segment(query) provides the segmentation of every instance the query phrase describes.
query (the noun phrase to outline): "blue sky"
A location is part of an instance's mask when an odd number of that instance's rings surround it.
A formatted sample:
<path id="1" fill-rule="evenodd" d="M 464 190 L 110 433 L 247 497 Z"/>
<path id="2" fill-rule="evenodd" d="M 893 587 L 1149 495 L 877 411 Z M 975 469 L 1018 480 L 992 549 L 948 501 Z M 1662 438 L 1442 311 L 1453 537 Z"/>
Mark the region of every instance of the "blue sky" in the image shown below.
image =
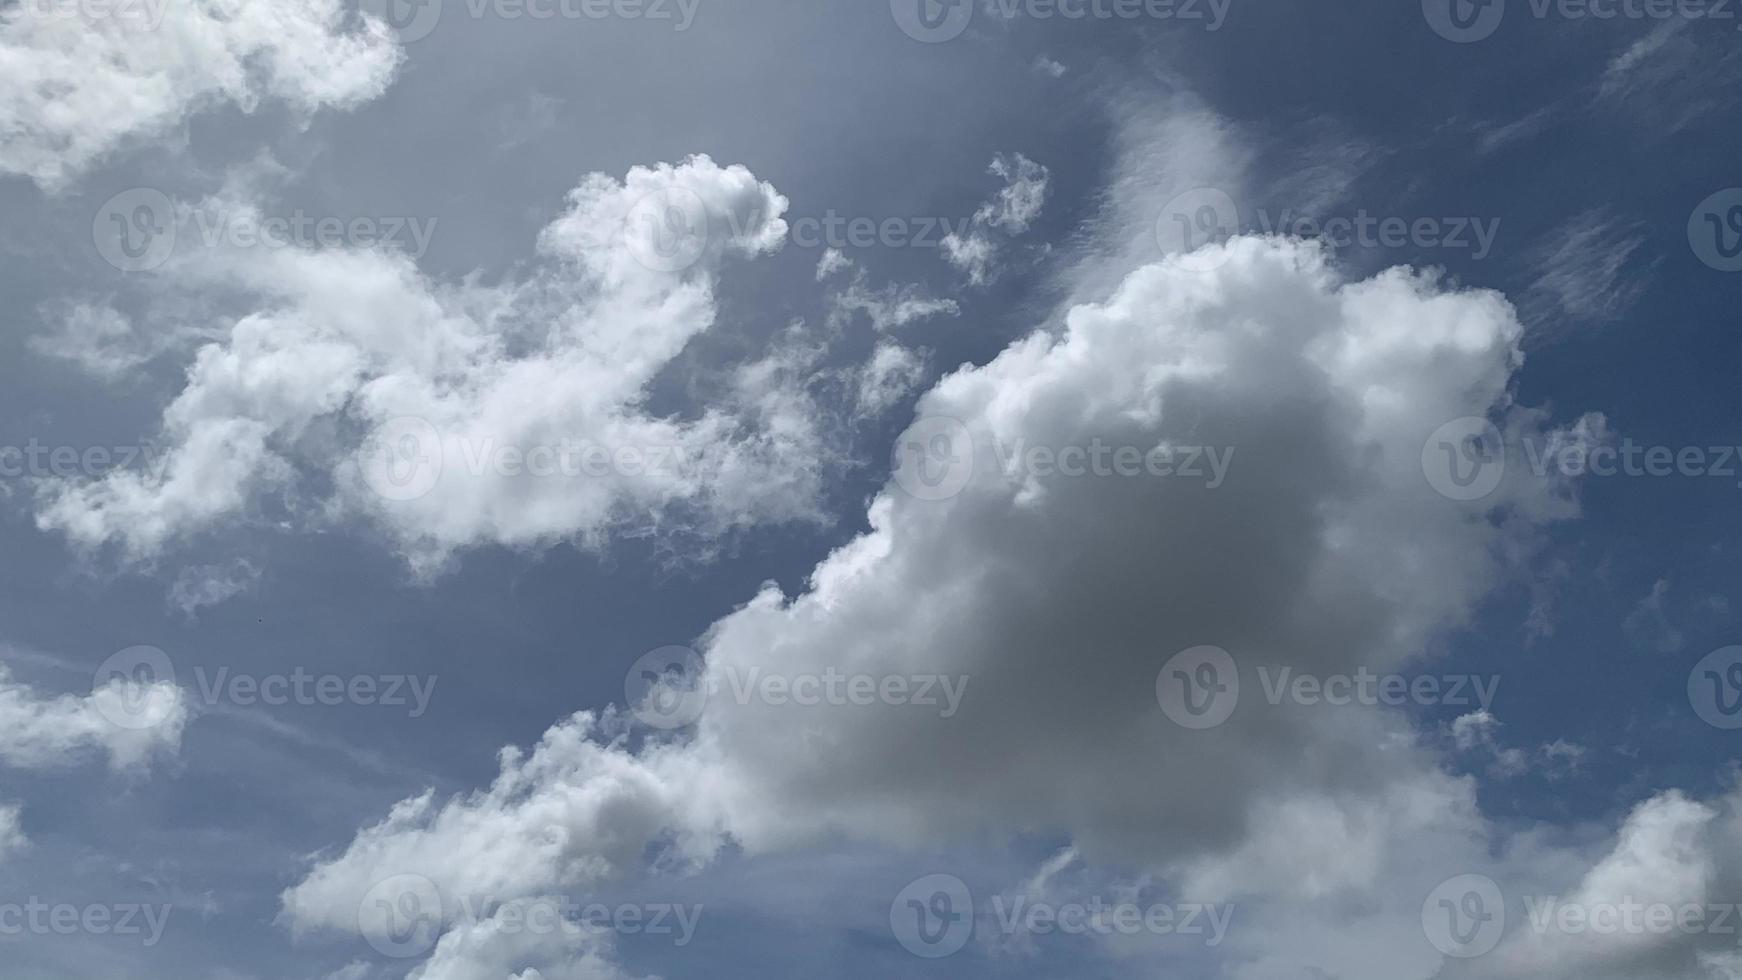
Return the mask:
<path id="1" fill-rule="evenodd" d="M 1742 898 L 1733 700 L 1742 688 L 1732 534 L 1742 477 L 1733 327 L 1742 209 L 1732 133 L 1742 18 L 1720 3 L 1034 2 L 692 3 L 27 0 L 0 8 L 0 552 L 0 952 L 6 977 L 240 980 L 587 980 L 729 976 L 1634 977 L 1742 976 L 1730 912 Z M 1702 911 L 1697 926 L 1587 924 L 1631 906 Z M 535 472 L 582 444 L 601 468 Z M 1364 676 L 1409 694 L 1335 699 Z"/>

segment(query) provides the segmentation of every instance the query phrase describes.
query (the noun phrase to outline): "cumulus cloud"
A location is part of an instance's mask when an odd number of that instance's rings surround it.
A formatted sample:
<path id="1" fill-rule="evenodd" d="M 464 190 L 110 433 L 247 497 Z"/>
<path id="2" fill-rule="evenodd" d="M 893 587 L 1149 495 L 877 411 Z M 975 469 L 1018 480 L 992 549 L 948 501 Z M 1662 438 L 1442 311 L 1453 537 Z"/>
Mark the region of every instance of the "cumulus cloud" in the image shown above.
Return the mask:
<path id="1" fill-rule="evenodd" d="M 0 765 L 20 769 L 52 769 L 75 765 L 92 755 L 105 756 L 114 771 L 145 770 L 157 756 L 177 750 L 191 710 L 184 691 L 169 681 L 142 682 L 116 677 L 85 696 L 46 697 L 13 680 L 8 670 L 0 665 Z"/>
<path id="2" fill-rule="evenodd" d="M 1450 977 L 1624 978 L 1647 977 L 1657 980 L 1711 980 L 1728 976 L 1725 963 L 1734 964 L 1734 935 L 1717 918 L 1716 907 L 1736 903 L 1742 868 L 1736 859 L 1742 835 L 1737 792 L 1702 803 L 1672 789 L 1635 806 L 1603 852 L 1561 881 L 1544 866 L 1535 881 L 1521 883 L 1505 898 L 1516 908 L 1512 928 L 1496 950 L 1447 972 Z M 1671 912 L 1670 923 L 1664 923 L 1653 907 Z M 1688 917 L 1692 908 L 1699 909 L 1698 921 Z"/>
<path id="3" fill-rule="evenodd" d="M 115 472 L 93 481 L 51 480 L 39 485 L 38 523 L 89 549 L 114 544 L 126 559 L 146 562 L 186 535 L 249 516 L 265 500 L 286 501 L 304 514 L 361 515 L 380 526 L 420 572 L 439 569 L 456 549 L 487 543 L 522 546 L 601 541 L 614 529 L 716 535 L 754 521 L 809 518 L 823 458 L 800 392 L 735 389 L 689 417 L 648 410 L 648 388 L 690 341 L 714 325 L 717 275 L 725 261 L 772 252 L 784 241 L 786 199 L 742 167 L 721 167 L 703 155 L 680 164 L 633 168 L 623 181 L 592 174 L 570 193 L 567 208 L 539 237 L 540 259 L 524 278 L 494 286 L 432 282 L 401 253 L 385 250 L 211 249 L 178 256 L 162 270 L 168 284 L 191 290 L 220 287 L 252 298 L 222 339 L 198 350 L 181 393 L 165 408 L 156 440 L 166 449 L 151 473 Z"/>
<path id="4" fill-rule="evenodd" d="M 1567 488 L 1529 478 L 1505 483 L 1474 505 L 1449 502 L 1423 473 L 1422 446 L 1447 419 L 1487 415 L 1513 434 L 1541 434 L 1542 416 L 1511 403 L 1521 326 L 1495 293 L 1451 290 L 1432 276 L 1400 269 L 1345 283 L 1317 245 L 1242 236 L 1191 268 L 1171 259 L 1137 268 L 1105 299 L 1069 310 L 1062 331 L 1031 334 L 985 365 L 958 369 L 920 399 L 916 415 L 966 433 L 953 449 L 963 478 L 952 496 L 897 478 L 869 507 L 870 530 L 819 563 L 803 593 L 789 597 L 770 585 L 701 640 L 709 698 L 687 737 L 633 743 L 615 715 L 580 714 L 555 726 L 530 754 L 508 749 L 492 787 L 455 800 L 409 799 L 284 894 L 286 919 L 301 928 L 354 929 L 356 904 L 374 883 L 405 872 L 426 876 L 446 894 L 534 896 L 640 870 L 649 856 L 672 868 L 707 861 L 728 842 L 754 855 L 846 837 L 891 846 L 1036 834 L 1066 837 L 1085 861 L 1167 872 L 1207 894 L 1318 897 L 1378 886 L 1410 835 L 1468 843 L 1481 830 L 1469 782 L 1443 774 L 1394 712 L 1265 702 L 1254 670 L 1284 667 L 1321 674 L 1402 668 L 1468 616 L 1542 524 L 1575 513 Z M 913 703 L 854 706 L 779 704 L 727 695 L 745 676 L 810 676 L 826 671 L 875 677 L 933 675 L 966 680 L 955 712 Z M 1180 476 L 1068 475 L 1015 463 L 1026 448 L 1087 446 L 1096 441 L 1118 447 L 1228 446 L 1237 453 L 1220 487 Z M 1188 732 L 1157 706 L 1157 676 L 1173 653 L 1208 642 L 1232 652 L 1248 687 L 1227 724 Z"/>
<path id="5" fill-rule="evenodd" d="M 236 0 L 147 0 L 101 5 L 30 0 L 0 10 L 0 87 L 11 94 L 0 102 L 0 171 L 27 176 L 46 189 L 56 190 L 130 142 L 163 136 L 195 112 L 224 103 L 250 111 L 268 99 L 305 114 L 327 107 L 346 109 L 378 97 L 391 82 L 402 55 L 385 24 L 370 17 L 353 27 L 342 0 L 283 0 L 267 4 Z"/>
<path id="6" fill-rule="evenodd" d="M 524 927 L 530 902 L 507 903 L 490 918 L 466 924 L 443 935 L 428 961 L 410 973 L 407 980 L 607 980 L 628 980 L 632 976 L 613 963 L 609 932 L 581 929 L 573 925 L 546 933 Z M 542 899 L 545 908 L 553 907 L 557 899 Z"/>

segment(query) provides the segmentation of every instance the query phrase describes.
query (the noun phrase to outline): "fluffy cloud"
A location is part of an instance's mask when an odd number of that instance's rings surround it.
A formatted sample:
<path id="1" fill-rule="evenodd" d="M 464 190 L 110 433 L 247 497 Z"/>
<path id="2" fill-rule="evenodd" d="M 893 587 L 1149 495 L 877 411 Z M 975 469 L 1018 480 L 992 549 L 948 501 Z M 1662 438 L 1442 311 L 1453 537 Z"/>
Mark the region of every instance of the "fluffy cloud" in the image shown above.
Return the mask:
<path id="1" fill-rule="evenodd" d="M 253 298 L 222 340 L 199 349 L 180 394 L 165 408 L 157 441 L 167 449 L 151 472 L 116 472 L 91 481 L 48 481 L 39 488 L 39 524 L 89 549 L 114 543 L 127 558 L 148 561 L 180 537 L 249 515 L 264 499 L 286 500 L 306 514 L 363 515 L 382 527 L 421 572 L 439 568 L 456 549 L 486 543 L 533 547 L 568 540 L 595 542 L 616 529 L 712 535 L 756 521 L 809 517 L 823 459 L 802 391 L 766 387 L 784 378 L 778 371 L 741 375 L 710 407 L 689 417 L 651 412 L 649 385 L 716 318 L 715 284 L 724 261 L 774 251 L 783 240 L 785 199 L 745 170 L 698 157 L 677 165 L 632 169 L 623 182 L 592 174 L 569 195 L 567 210 L 540 233 L 540 260 L 526 278 L 493 287 L 431 282 L 401 253 L 352 249 L 217 249 L 180 256 L 164 268 L 167 281 L 183 288 L 236 291 Z M 214 205 L 244 210 L 243 200 Z"/>
<path id="2" fill-rule="evenodd" d="M 27 686 L 13 681 L 8 670 L 0 665 L 0 766 L 22 769 L 50 769 L 77 764 L 91 754 L 106 755 L 110 768 L 117 771 L 145 769 L 158 755 L 176 750 L 191 712 L 185 693 L 170 681 L 143 683 L 115 677 L 86 696 L 43 697 Z"/>
<path id="3" fill-rule="evenodd" d="M 524 902 L 507 904 L 490 918 L 464 926 L 444 934 L 428 961 L 409 974 L 407 980 L 601 980 L 628 980 L 629 976 L 611 961 L 610 933 L 583 929 L 571 924 L 548 933 L 526 929 L 525 917 L 538 912 Z M 555 908 L 555 899 L 543 901 L 545 909 Z"/>
<path id="4" fill-rule="evenodd" d="M 673 867 L 707 860 L 728 841 L 756 854 L 848 837 L 896 847 L 1033 834 L 1066 836 L 1086 862 L 1165 871 L 1205 895 L 1316 898 L 1381 886 L 1412 835 L 1468 847 L 1482 832 L 1469 782 L 1442 774 L 1400 714 L 1266 700 L 1256 670 L 1286 667 L 1319 675 L 1403 669 L 1472 612 L 1543 523 L 1574 513 L 1566 488 L 1527 478 L 1505 483 L 1477 504 L 1446 500 L 1423 473 L 1423 445 L 1446 420 L 1485 415 L 1516 435 L 1541 435 L 1542 418 L 1510 401 L 1521 330 L 1509 305 L 1494 293 L 1449 290 L 1433 276 L 1395 269 L 1364 282 L 1343 282 L 1318 247 L 1298 241 L 1238 237 L 1192 264 L 1168 259 L 1136 269 L 1103 301 L 1070 309 L 1061 332 L 1035 332 L 988 363 L 951 373 L 918 402 L 926 452 L 936 431 L 955 431 L 953 495 L 898 477 L 869 507 L 871 530 L 825 559 L 797 597 L 768 587 L 703 638 L 708 696 L 692 733 L 676 740 L 631 741 L 616 715 L 580 714 L 554 727 L 529 755 L 509 749 L 491 788 L 454 800 L 410 799 L 284 894 L 286 919 L 302 928 L 354 929 L 357 903 L 373 884 L 405 872 L 426 876 L 447 895 L 536 896 L 639 870 L 651 851 Z M 954 712 L 923 704 L 811 705 L 732 696 L 747 678 L 828 673 L 878 678 L 940 675 L 967 684 Z M 1232 651 L 1246 686 L 1228 723 L 1205 732 L 1182 729 L 1157 706 L 1157 674 L 1173 653 L 1207 643 Z M 1225 447 L 1235 454 L 1220 486 L 1185 476 L 1072 475 L 1011 460 L 1093 444 L 1131 447 Z M 1412 957 L 1425 969 L 1436 958 L 1417 933 Z"/>
<path id="5" fill-rule="evenodd" d="M 26 0 L 0 12 L 0 87 L 10 94 L 0 102 L 0 171 L 27 176 L 48 190 L 59 188 L 129 141 L 161 136 L 196 111 L 224 102 L 252 111 L 262 100 L 272 99 L 304 114 L 326 107 L 348 108 L 379 96 L 392 80 L 402 54 L 384 24 L 370 17 L 348 30 L 346 6 L 338 0 L 281 0 L 269 4 L 238 0 L 131 0 L 101 5 L 60 0 Z"/>

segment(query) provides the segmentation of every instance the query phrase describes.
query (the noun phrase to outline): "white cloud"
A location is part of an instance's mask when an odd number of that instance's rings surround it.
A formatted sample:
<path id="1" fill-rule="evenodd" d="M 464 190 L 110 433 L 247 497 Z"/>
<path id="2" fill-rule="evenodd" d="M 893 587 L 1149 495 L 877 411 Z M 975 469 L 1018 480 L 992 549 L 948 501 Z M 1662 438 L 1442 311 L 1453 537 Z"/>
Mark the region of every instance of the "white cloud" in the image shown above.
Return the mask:
<path id="1" fill-rule="evenodd" d="M 16 806 L 0 805 L 0 861 L 28 847 L 29 841 L 22 831 L 21 820 L 21 809 Z"/>
<path id="2" fill-rule="evenodd" d="M 1671 584 L 1666 580 L 1660 579 L 1654 583 L 1650 592 L 1635 605 L 1623 622 L 1623 628 L 1638 646 L 1652 653 L 1671 654 L 1681 649 L 1685 640 L 1681 632 L 1670 620 L 1666 606 Z"/>
<path id="3" fill-rule="evenodd" d="M 407 980 L 605 980 L 627 980 L 631 976 L 613 963 L 609 932 L 589 930 L 573 922 L 549 932 L 526 928 L 527 903 L 507 903 L 488 919 L 467 923 L 443 935 L 429 960 L 408 975 Z M 555 899 L 543 899 L 545 908 L 554 907 Z"/>
<path id="4" fill-rule="evenodd" d="M 681 164 L 632 169 L 623 182 L 593 174 L 569 195 L 569 208 L 539 236 L 541 260 L 525 279 L 491 288 L 430 282 L 403 256 L 389 251 L 274 249 L 195 251 L 165 266 L 168 284 L 193 290 L 216 287 L 253 297 L 224 339 L 197 351 L 184 389 L 164 411 L 158 440 L 167 450 L 151 473 L 116 472 L 94 481 L 50 480 L 39 487 L 38 522 L 88 549 L 114 543 L 129 560 L 147 561 L 184 536 L 246 517 L 266 494 L 292 499 L 306 515 L 364 515 L 384 529 L 419 571 L 437 570 L 457 549 L 489 543 L 519 546 L 600 542 L 615 528 L 712 536 L 759 520 L 810 518 L 822 457 L 801 392 L 740 390 L 692 417 L 656 415 L 644 408 L 649 385 L 716 318 L 715 284 L 724 261 L 774 251 L 784 241 L 786 200 L 744 169 L 697 157 Z M 674 237 L 673 213 L 696 222 Z M 422 483 L 402 494 L 407 466 Z M 903 298 L 890 316 L 910 320 Z"/>
<path id="5" fill-rule="evenodd" d="M 191 711 L 183 690 L 168 681 L 145 683 L 116 678 L 85 696 L 42 697 L 29 687 L 14 681 L 6 668 L 0 665 L 0 766 L 22 769 L 49 769 L 76 765 L 93 753 L 106 756 L 111 769 L 118 771 L 146 769 L 157 756 L 176 751 Z"/>
<path id="6" fill-rule="evenodd" d="M 1514 434 L 1540 434 L 1541 416 L 1510 404 L 1520 325 L 1494 293 L 1450 291 L 1434 278 L 1397 269 L 1361 283 L 1342 282 L 1315 245 L 1238 237 L 1201 273 L 1167 260 L 1135 270 L 1105 301 L 1070 309 L 1062 333 L 1036 332 L 985 365 L 957 370 L 920 399 L 918 415 L 958 420 L 975 439 L 977 464 L 959 495 L 921 500 L 892 484 L 869 507 L 870 531 L 821 562 L 798 597 L 769 588 L 712 627 L 701 645 L 719 696 L 709 698 L 692 737 L 631 748 L 614 717 L 581 713 L 551 729 L 531 754 L 508 750 L 492 787 L 454 800 L 409 799 L 284 894 L 286 919 L 301 928 L 354 929 L 357 901 L 374 883 L 404 872 L 427 876 L 447 895 L 535 896 L 639 870 L 651 848 L 677 868 L 709 859 L 728 840 L 754 855 L 846 837 L 900 848 L 1031 834 L 1067 837 L 1086 862 L 1171 871 L 1203 893 L 1318 896 L 1380 886 L 1409 835 L 1463 843 L 1481 831 L 1469 782 L 1441 774 L 1398 714 L 1265 703 L 1254 676 L 1234 718 L 1214 731 L 1186 732 L 1156 705 L 1156 674 L 1173 653 L 1210 641 L 1235 652 L 1247 669 L 1282 664 L 1322 673 L 1399 667 L 1468 615 L 1541 523 L 1574 513 L 1565 489 L 1521 478 L 1478 505 L 1457 505 L 1436 494 L 1420 469 L 1424 440 L 1447 419 L 1491 414 Z M 1117 445 L 1219 445 L 1238 449 L 1226 483 L 1000 473 L 994 447 L 1086 445 L 1095 438 Z M 922 672 L 969 678 L 958 714 L 915 705 L 856 708 L 741 702 L 726 692 L 751 671 L 790 677 L 830 669 L 876 677 Z"/>
<path id="7" fill-rule="evenodd" d="M 1025 233 L 1041 212 L 1047 196 L 1050 177 L 1050 171 L 1020 153 L 996 156 L 988 168 L 989 173 L 1005 180 L 1005 185 L 996 196 L 976 210 L 968 230 L 949 233 L 942 242 L 943 253 L 947 262 L 967 275 L 970 283 L 977 286 L 990 282 L 996 275 L 995 264 L 1000 251 L 996 237 L 1013 237 Z"/>
<path id="8" fill-rule="evenodd" d="M 1644 291 L 1656 263 L 1643 261 L 1636 255 L 1645 243 L 1644 235 L 1602 209 L 1587 211 L 1554 230 L 1532 254 L 1537 277 L 1530 288 L 1529 310 L 1537 317 L 1563 319 L 1588 325 L 1612 322 L 1621 319 Z"/>
<path id="9" fill-rule="evenodd" d="M 240 0 L 158 0 L 102 5 L 47 1 L 12 4 L 0 16 L 0 88 L 11 94 L 0 102 L 0 170 L 30 177 L 45 189 L 56 190 L 131 141 L 161 137 L 199 110 L 226 103 L 249 111 L 268 98 L 306 115 L 324 107 L 349 108 L 379 96 L 392 80 L 402 54 L 384 24 L 371 18 L 354 30 L 346 29 L 347 10 L 341 0 L 276 0 L 270 4 Z"/>
<path id="10" fill-rule="evenodd" d="M 191 619 L 200 609 L 217 605 L 250 591 L 259 581 L 262 571 L 246 559 L 235 559 L 221 564 L 189 566 L 180 572 L 171 586 L 168 598 L 169 605 Z"/>
<path id="11" fill-rule="evenodd" d="M 894 342 L 885 340 L 877 344 L 870 358 L 858 371 L 857 409 L 862 416 L 880 416 L 916 387 L 924 375 L 924 360 L 919 354 Z"/>
<path id="12" fill-rule="evenodd" d="M 28 342 L 30 349 L 40 355 L 68 362 L 94 377 L 111 382 L 121 380 L 150 360 L 154 352 L 145 345 L 128 317 L 106 304 L 87 302 L 71 302 L 60 308 L 43 311 L 56 322 L 54 331 L 31 336 Z"/>
<path id="13" fill-rule="evenodd" d="M 1031 66 L 1035 72 L 1056 79 L 1061 77 L 1069 71 L 1067 66 L 1044 55 L 1038 55 Z"/>

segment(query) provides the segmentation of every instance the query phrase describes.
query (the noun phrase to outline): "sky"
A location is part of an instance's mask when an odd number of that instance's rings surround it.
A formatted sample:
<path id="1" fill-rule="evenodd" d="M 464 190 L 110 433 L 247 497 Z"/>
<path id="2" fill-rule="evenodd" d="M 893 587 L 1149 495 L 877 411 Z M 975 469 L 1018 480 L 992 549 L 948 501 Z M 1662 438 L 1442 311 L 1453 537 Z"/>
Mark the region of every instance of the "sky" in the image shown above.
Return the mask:
<path id="1" fill-rule="evenodd" d="M 679 980 L 690 977 L 1161 977 L 1203 980 L 1742 978 L 1742 625 L 1733 606 L 1742 462 L 1734 307 L 1742 272 L 1742 179 L 1735 170 L 1742 17 L 1728 0 L 737 0 L 2 0 L 0 30 L 0 974 L 11 980 Z"/>

